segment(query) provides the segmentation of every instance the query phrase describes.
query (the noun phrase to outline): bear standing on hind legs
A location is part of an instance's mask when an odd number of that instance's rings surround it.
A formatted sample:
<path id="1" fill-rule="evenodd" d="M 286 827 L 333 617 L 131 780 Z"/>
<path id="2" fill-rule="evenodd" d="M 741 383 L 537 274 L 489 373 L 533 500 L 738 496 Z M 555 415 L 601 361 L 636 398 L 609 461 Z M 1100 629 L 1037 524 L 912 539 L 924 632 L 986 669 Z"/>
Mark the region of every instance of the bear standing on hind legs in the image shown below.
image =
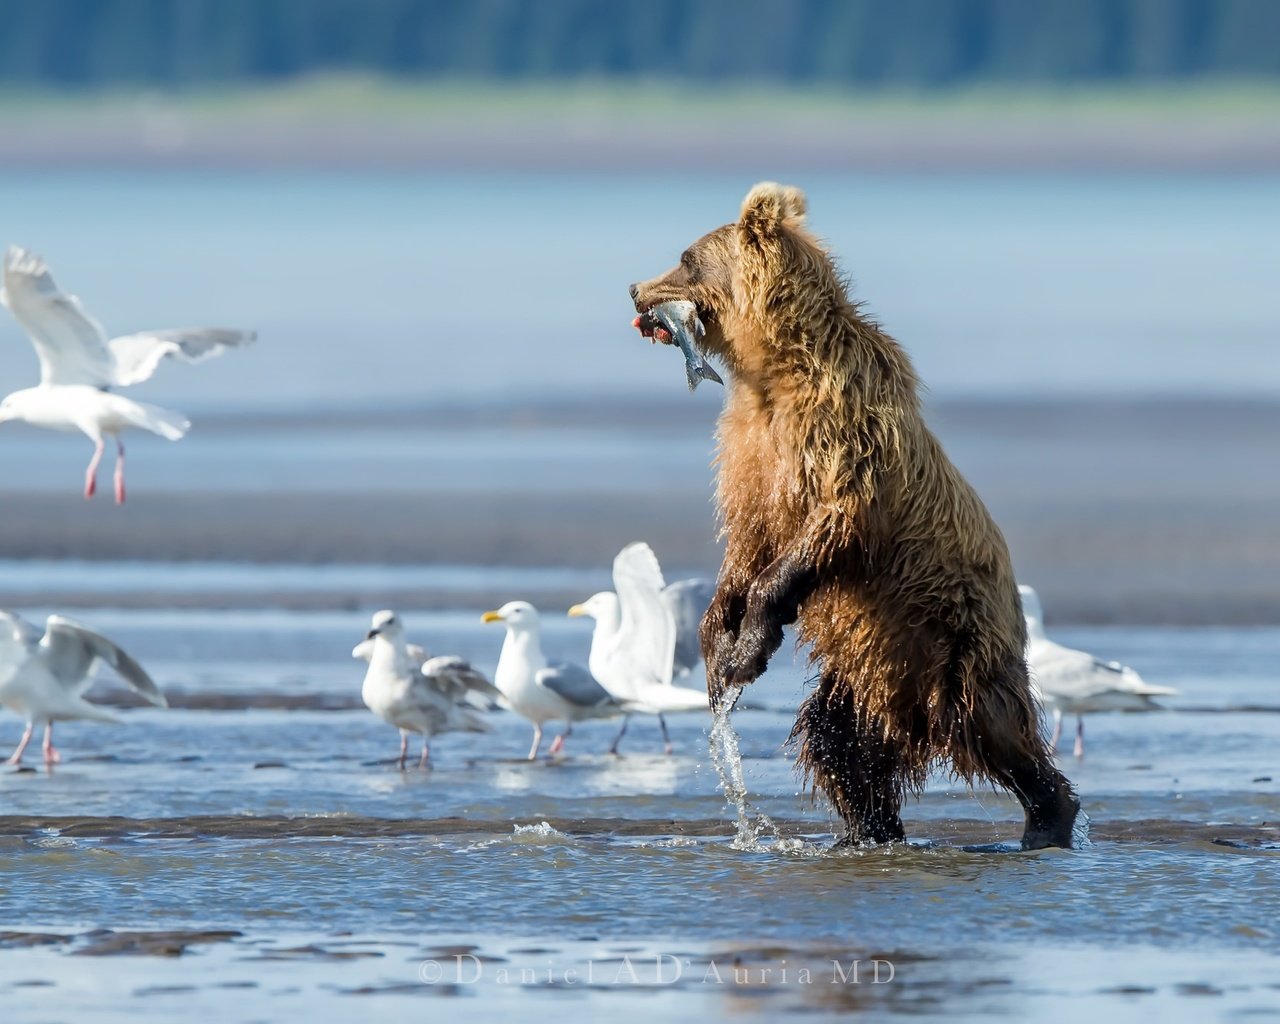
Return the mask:
<path id="1" fill-rule="evenodd" d="M 916 375 L 902 348 L 852 302 L 827 250 L 805 227 L 806 200 L 798 189 L 764 182 L 747 194 L 739 219 L 694 241 L 671 271 L 630 288 L 643 335 L 671 340 L 649 310 L 668 301 L 692 301 L 705 331 L 699 345 L 731 372 L 728 399 L 718 427 L 718 502 L 726 551 L 714 600 L 702 623 L 701 637 L 713 705 L 760 676 L 792 622 L 820 671 L 819 683 L 800 708 L 793 731 L 801 766 L 846 822 L 845 842 L 893 842 L 905 838 L 899 812 L 904 794 L 921 789 L 932 766 L 945 761 L 965 780 L 985 779 L 1013 793 L 1025 808 L 1024 849 L 1070 845 L 1079 803 L 1041 738 L 1024 655 L 1025 627 L 1007 546 L 980 499 L 949 460 L 921 417 Z"/>

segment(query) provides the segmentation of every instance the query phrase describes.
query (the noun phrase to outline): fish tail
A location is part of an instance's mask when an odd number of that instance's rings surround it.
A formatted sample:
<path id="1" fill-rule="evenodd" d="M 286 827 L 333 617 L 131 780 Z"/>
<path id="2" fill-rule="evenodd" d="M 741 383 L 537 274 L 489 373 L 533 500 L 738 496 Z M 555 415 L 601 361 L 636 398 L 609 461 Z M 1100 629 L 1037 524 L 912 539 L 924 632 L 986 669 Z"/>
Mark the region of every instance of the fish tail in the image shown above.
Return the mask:
<path id="1" fill-rule="evenodd" d="M 713 381 L 722 385 L 724 384 L 723 380 L 713 367 L 703 359 L 698 367 L 698 374 L 701 378 Z"/>

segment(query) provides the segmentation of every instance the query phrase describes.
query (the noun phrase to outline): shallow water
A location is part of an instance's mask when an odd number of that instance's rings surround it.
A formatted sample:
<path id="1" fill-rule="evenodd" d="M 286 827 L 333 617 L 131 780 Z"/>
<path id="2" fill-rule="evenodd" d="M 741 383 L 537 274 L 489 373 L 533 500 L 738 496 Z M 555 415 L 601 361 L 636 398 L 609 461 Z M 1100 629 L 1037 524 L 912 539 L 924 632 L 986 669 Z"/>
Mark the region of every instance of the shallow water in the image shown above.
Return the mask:
<path id="1" fill-rule="evenodd" d="M 709 719 L 687 715 L 671 720 L 676 755 L 663 757 L 653 722 L 634 721 L 619 758 L 604 754 L 613 726 L 600 722 L 577 727 L 562 760 L 524 762 L 530 727 L 509 714 L 492 713 L 490 734 L 437 737 L 431 771 L 395 769 L 396 734 L 357 706 L 360 667 L 348 653 L 367 625 L 366 613 L 96 611 L 81 615 L 131 648 L 173 697 L 174 710 L 122 709 L 123 726 L 59 725 L 66 762 L 54 770 L 0 774 L 0 926 L 23 934 L 0 937 L 0 990 L 16 1018 L 69 1019 L 91 1005 L 108 1020 L 171 1015 L 213 1020 L 351 1014 L 341 995 L 362 995 L 386 1012 L 429 995 L 460 996 L 478 1019 L 498 1019 L 518 1005 L 588 1019 L 731 1012 L 749 1019 L 789 1013 L 1031 1014 L 1056 1020 L 1093 1012 L 1190 1019 L 1280 1009 L 1280 943 L 1274 896 L 1280 863 L 1280 690 L 1275 676 L 1280 630 L 1061 629 L 1059 639 L 1136 664 L 1148 678 L 1180 688 L 1164 713 L 1090 717 L 1086 759 L 1063 758 L 1093 821 L 1092 846 L 1076 852 L 1016 853 L 1020 814 L 1010 799 L 938 778 L 904 812 L 911 844 L 905 848 L 830 852 L 831 817 L 805 800 L 784 745 L 805 672 L 785 659 L 748 693 L 733 717 L 752 811 L 772 817 L 786 842 L 769 836 L 743 850 L 708 749 Z M 501 636 L 471 610 L 407 616 L 411 634 L 437 652 L 457 652 L 492 670 Z M 548 616 L 547 648 L 581 658 L 588 636 L 581 622 Z M 95 932 L 234 930 L 236 937 L 196 937 L 181 957 L 163 942 Z M 833 961 L 863 960 L 861 983 L 832 981 Z M 893 981 L 867 981 L 874 959 L 892 962 Z M 297 698 L 298 707 L 259 707 L 263 698 Z M 2 737 L 15 741 L 21 724 L 8 715 Z"/>

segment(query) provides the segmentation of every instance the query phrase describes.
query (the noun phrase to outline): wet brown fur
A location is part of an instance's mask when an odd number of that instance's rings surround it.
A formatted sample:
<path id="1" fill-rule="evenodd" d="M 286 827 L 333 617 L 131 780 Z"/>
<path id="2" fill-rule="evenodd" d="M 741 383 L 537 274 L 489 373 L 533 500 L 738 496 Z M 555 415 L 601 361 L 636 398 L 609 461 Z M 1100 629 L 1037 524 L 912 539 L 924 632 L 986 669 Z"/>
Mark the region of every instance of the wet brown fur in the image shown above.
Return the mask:
<path id="1" fill-rule="evenodd" d="M 1068 845 L 1078 803 L 1041 737 L 1024 659 L 1025 627 L 1006 543 L 978 496 L 953 466 L 922 418 L 916 374 L 902 348 L 852 302 L 826 248 L 805 228 L 805 197 L 797 190 L 765 182 L 748 193 L 739 220 L 695 241 L 672 271 L 632 288 L 638 311 L 674 298 L 694 301 L 706 327 L 704 348 L 727 365 L 732 379 L 718 430 L 718 501 L 726 550 L 715 599 L 701 627 L 712 701 L 757 678 L 782 640 L 782 626 L 794 622 L 820 673 L 818 686 L 800 708 L 792 735 L 799 745 L 798 763 L 846 820 L 849 841 L 902 839 L 899 807 L 905 792 L 920 790 L 931 768 L 944 760 L 965 780 L 985 779 L 1015 793 L 1027 808 L 1026 846 Z"/>

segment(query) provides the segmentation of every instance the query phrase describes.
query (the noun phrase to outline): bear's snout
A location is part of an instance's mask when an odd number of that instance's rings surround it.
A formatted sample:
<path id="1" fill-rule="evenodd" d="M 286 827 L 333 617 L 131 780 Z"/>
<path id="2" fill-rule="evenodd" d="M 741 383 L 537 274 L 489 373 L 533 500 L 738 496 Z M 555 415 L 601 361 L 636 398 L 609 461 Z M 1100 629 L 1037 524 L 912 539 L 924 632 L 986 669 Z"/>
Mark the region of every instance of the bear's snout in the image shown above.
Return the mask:
<path id="1" fill-rule="evenodd" d="M 639 286 L 638 283 L 634 283 L 629 286 L 628 290 L 634 304 L 638 299 Z"/>

